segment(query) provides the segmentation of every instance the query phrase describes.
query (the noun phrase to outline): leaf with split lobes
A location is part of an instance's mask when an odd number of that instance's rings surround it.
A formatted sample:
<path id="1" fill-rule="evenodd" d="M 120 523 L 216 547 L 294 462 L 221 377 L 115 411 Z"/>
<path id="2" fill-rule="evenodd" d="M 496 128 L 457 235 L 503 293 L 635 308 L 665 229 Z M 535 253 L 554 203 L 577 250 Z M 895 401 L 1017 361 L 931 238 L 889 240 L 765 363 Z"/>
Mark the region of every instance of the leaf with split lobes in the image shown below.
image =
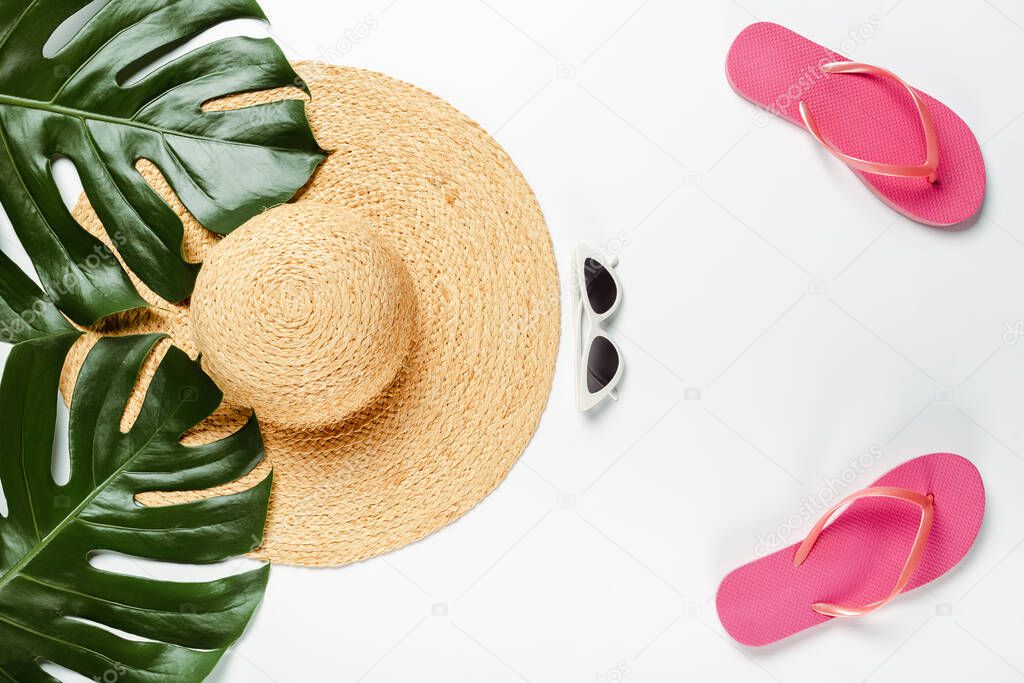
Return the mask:
<path id="1" fill-rule="evenodd" d="M 184 446 L 180 436 L 210 415 L 221 402 L 221 391 L 184 352 L 172 347 L 159 365 L 137 418 L 127 432 L 121 432 L 121 417 L 144 362 L 161 338 L 155 335 L 103 339 L 92 349 L 79 376 L 69 415 L 70 478 L 65 485 L 56 485 L 51 472 L 51 452 L 55 435 L 56 391 L 65 357 L 77 334 L 57 334 L 25 340 L 13 347 L 0 384 L 0 482 L 8 502 L 8 515 L 0 520 L 0 681 L 54 681 L 39 664 L 46 661 L 100 680 L 109 671 L 122 672 L 126 681 L 201 681 L 243 631 L 263 596 L 270 567 L 207 582 L 181 583 L 111 573 L 92 566 L 90 555 L 102 551 L 173 563 L 202 564 L 219 562 L 252 550 L 261 542 L 269 501 L 271 478 L 240 492 L 168 507 L 145 507 L 136 503 L 136 495 L 150 491 L 204 490 L 235 481 L 252 471 L 264 457 L 262 438 L 255 418 L 234 435 L 204 446 Z"/>
<path id="2" fill-rule="evenodd" d="M 52 172 L 53 160 L 62 156 L 74 163 L 90 201 L 127 266 L 154 292 L 167 301 L 181 301 L 191 293 L 197 270 L 182 255 L 183 223 L 135 169 L 140 158 L 155 164 L 191 214 L 206 228 L 225 235 L 267 207 L 288 201 L 325 157 L 309 129 L 303 100 L 289 99 L 232 111 L 203 111 L 202 104 L 229 94 L 304 85 L 273 40 L 239 37 L 224 39 L 196 49 L 129 83 L 122 75 L 223 22 L 240 19 L 266 19 L 254 0 L 109 0 L 53 56 L 44 57 L 44 47 L 55 31 L 90 5 L 89 1 L 0 0 L 0 200 L 50 299 L 71 319 L 84 326 L 113 313 L 146 305 L 109 248 L 77 223 L 63 202 Z"/>

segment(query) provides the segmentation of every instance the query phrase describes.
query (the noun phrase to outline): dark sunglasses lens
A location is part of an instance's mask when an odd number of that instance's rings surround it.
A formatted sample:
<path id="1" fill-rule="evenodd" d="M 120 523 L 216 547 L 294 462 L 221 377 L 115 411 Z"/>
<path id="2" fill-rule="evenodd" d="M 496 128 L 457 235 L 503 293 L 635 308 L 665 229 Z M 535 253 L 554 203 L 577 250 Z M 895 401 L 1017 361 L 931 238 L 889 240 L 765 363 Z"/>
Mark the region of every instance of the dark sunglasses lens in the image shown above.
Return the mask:
<path id="1" fill-rule="evenodd" d="M 618 370 L 619 364 L 619 356 L 613 344 L 606 337 L 598 336 L 594 340 L 591 346 L 587 364 L 587 387 L 591 394 L 599 392 L 611 382 Z"/>
<path id="2" fill-rule="evenodd" d="M 587 258 L 584 264 L 585 285 L 587 294 L 591 307 L 595 313 L 602 314 L 608 311 L 614 304 L 618 296 L 617 287 L 614 279 L 605 267 L 595 259 Z"/>

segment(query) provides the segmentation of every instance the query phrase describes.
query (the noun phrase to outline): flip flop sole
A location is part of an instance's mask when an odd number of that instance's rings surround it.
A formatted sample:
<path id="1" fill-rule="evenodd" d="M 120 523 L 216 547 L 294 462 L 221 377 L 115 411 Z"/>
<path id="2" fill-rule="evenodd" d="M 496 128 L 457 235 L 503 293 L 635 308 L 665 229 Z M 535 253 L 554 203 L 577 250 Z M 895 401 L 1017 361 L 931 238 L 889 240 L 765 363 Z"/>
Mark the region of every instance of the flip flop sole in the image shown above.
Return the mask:
<path id="1" fill-rule="evenodd" d="M 799 543 L 734 570 L 721 582 L 716 599 L 718 614 L 725 629 L 738 643 L 761 647 L 832 619 L 812 610 L 811 605 L 820 602 L 848 605 L 866 605 L 885 598 L 895 585 L 914 541 L 920 520 L 920 510 L 903 501 L 881 498 L 857 500 L 822 532 L 808 558 L 797 568 L 793 562 Z M 961 456 L 945 453 L 918 457 L 890 471 L 871 486 L 903 488 L 934 495 L 934 520 L 920 561 L 904 592 L 931 582 L 957 565 L 970 549 L 980 529 L 985 507 L 985 493 L 981 476 L 973 464 Z M 839 501 L 839 497 L 823 506 L 829 507 Z M 823 515 L 825 509 L 812 511 Z"/>
<path id="2" fill-rule="evenodd" d="M 846 154 L 875 162 L 908 165 L 924 160 L 926 145 L 920 119 L 912 99 L 899 83 L 868 76 L 823 73 L 821 64 L 849 59 L 776 24 L 763 22 L 746 27 L 734 41 L 727 58 L 727 75 L 734 90 L 746 99 L 803 128 L 798 105 L 806 100 L 825 138 Z M 935 227 L 966 227 L 979 212 L 985 196 L 986 172 L 980 146 L 967 124 L 947 106 L 924 93 L 917 91 L 925 100 L 937 133 L 939 153 L 938 181 L 934 185 L 921 178 L 892 177 L 854 171 L 882 201 L 913 220 Z"/>

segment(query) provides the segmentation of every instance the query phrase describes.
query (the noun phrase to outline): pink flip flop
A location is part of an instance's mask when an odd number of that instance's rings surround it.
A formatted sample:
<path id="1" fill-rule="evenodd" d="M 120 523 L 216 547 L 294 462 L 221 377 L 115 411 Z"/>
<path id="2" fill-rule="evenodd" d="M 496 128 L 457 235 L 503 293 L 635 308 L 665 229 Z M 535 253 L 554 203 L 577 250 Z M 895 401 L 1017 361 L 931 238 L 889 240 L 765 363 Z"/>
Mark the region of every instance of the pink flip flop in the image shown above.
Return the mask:
<path id="1" fill-rule="evenodd" d="M 738 643 L 761 647 L 837 617 L 863 616 L 882 608 L 898 595 L 933 581 L 957 565 L 970 549 L 980 529 L 985 507 L 985 491 L 979 472 L 972 463 L 958 455 L 944 453 L 918 457 L 890 471 L 869 488 L 848 497 L 826 512 L 804 541 L 732 571 L 721 583 L 716 598 L 718 614 L 725 629 Z"/>
<path id="2" fill-rule="evenodd" d="M 727 75 L 736 93 L 775 114 L 807 129 L 829 152 L 851 167 L 875 194 L 894 209 L 916 221 L 935 227 L 961 226 L 970 222 L 980 211 L 986 189 L 986 174 L 980 146 L 966 123 L 943 103 L 908 85 L 889 70 L 850 60 L 776 24 L 764 22 L 750 25 L 737 36 L 727 57 Z"/>

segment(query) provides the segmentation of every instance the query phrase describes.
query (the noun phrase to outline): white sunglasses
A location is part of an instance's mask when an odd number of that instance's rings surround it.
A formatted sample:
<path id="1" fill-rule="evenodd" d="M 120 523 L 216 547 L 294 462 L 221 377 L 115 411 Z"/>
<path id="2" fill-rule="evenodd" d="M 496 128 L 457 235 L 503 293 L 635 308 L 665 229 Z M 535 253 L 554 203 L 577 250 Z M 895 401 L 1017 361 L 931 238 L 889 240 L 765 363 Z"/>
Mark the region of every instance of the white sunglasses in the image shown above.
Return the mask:
<path id="1" fill-rule="evenodd" d="M 590 410 L 607 398 L 618 400 L 616 388 L 623 374 L 622 355 L 618 346 L 602 329 L 601 323 L 612 316 L 620 305 L 622 297 L 622 285 L 614 268 L 619 263 L 616 257 L 607 259 L 581 243 L 576 249 L 573 256 L 574 294 L 577 299 L 576 305 L 575 330 L 577 343 L 574 368 L 577 408 L 582 411 Z"/>

